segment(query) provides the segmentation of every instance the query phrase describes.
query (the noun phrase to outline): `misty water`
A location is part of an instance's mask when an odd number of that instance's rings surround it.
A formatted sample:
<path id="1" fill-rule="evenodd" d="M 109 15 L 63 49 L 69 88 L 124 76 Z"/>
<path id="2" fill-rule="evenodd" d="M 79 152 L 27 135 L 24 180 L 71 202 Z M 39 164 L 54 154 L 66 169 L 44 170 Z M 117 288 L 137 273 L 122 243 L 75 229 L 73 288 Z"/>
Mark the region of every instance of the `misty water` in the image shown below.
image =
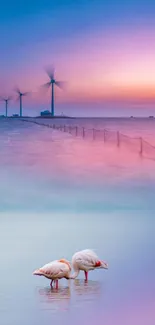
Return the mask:
<path id="1" fill-rule="evenodd" d="M 0 269 L 0 319 L 2 325 L 52 324 L 102 324 L 111 325 L 115 324 L 124 325 L 154 325 L 155 314 L 154 310 L 155 296 L 155 255 L 154 251 L 155 241 L 155 203 L 154 199 L 155 187 L 155 161 L 141 158 L 138 154 L 127 148 L 118 148 L 73 137 L 69 134 L 38 125 L 17 120 L 1 119 L 0 124 L 0 256 L 1 260 Z M 97 270 L 89 273 L 89 281 L 85 284 L 83 271 L 75 281 L 60 280 L 59 289 L 51 290 L 48 279 L 33 276 L 32 272 L 37 268 L 52 260 L 64 257 L 70 260 L 75 251 L 87 248 L 93 248 L 100 257 L 109 263 L 109 270 Z M 123 129 L 130 135 L 138 134 L 154 143 L 154 121 L 135 121 L 131 123 L 127 121 L 125 126 L 121 119 L 113 122 L 106 122 L 106 126 L 110 128 Z M 77 123 L 97 127 L 96 121 L 81 120 Z M 100 122 L 100 128 L 106 121 Z M 72 120 L 68 123 L 76 123 Z"/>

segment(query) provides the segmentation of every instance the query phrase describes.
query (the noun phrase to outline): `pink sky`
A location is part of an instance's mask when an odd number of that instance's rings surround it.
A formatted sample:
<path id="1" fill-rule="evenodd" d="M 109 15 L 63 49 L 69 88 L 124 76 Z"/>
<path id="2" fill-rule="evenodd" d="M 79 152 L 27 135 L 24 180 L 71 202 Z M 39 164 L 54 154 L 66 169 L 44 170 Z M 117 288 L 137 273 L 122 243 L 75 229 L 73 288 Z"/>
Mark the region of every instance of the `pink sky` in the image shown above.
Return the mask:
<path id="1" fill-rule="evenodd" d="M 22 90 L 32 90 L 31 97 L 25 100 L 26 106 L 34 106 L 38 104 L 48 105 L 50 98 L 50 92 L 46 94 L 40 92 L 39 86 L 48 80 L 44 70 L 45 66 L 53 63 L 56 68 L 56 79 L 68 81 L 66 91 L 56 90 L 56 101 L 57 105 L 64 105 L 72 103 L 83 104 L 91 102 L 115 106 L 114 103 L 118 105 L 128 106 L 132 103 L 141 107 L 155 103 L 155 32 L 148 25 L 148 28 L 129 28 L 124 30 L 113 26 L 111 29 L 103 31 L 95 31 L 90 34 L 88 30 L 83 36 L 81 34 L 74 39 L 59 39 L 55 41 L 54 47 L 46 41 L 35 44 L 28 48 L 23 45 L 20 48 L 18 54 L 22 59 L 16 68 L 11 70 L 11 77 L 9 78 L 9 72 L 1 75 L 0 83 L 3 93 L 12 92 L 14 85 L 20 85 Z"/>

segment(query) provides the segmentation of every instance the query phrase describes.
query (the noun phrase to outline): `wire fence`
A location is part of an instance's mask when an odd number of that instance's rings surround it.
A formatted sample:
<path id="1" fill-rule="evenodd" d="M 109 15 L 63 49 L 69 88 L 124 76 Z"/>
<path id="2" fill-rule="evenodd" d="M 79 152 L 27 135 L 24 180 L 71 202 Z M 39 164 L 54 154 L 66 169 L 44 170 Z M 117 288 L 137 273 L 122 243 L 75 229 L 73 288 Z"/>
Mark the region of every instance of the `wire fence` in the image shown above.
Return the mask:
<path id="1" fill-rule="evenodd" d="M 103 144 L 112 144 L 118 147 L 118 148 L 121 147 L 128 148 L 132 151 L 139 153 L 140 156 L 143 157 L 153 160 L 155 160 L 155 146 L 152 145 L 141 137 L 131 137 L 120 132 L 121 131 L 116 131 L 104 129 L 87 128 L 85 127 L 74 125 L 61 125 L 38 122 L 35 120 L 22 119 L 22 121 L 30 122 L 47 127 L 54 129 L 52 130 L 57 130 L 71 134 L 72 136 L 88 140 L 97 141 L 101 141 L 105 143 Z"/>

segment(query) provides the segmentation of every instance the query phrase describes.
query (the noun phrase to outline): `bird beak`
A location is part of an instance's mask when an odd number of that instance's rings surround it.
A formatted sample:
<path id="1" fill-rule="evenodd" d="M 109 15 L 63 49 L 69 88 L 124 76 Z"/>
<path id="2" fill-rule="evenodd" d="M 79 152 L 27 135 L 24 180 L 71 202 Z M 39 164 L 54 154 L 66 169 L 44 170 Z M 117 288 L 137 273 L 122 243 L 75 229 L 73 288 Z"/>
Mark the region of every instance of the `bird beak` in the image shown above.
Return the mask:
<path id="1" fill-rule="evenodd" d="M 102 263 L 101 268 L 108 269 L 108 263 L 107 263 L 104 261 L 102 261 Z"/>
<path id="2" fill-rule="evenodd" d="M 36 275 L 37 275 L 37 272 L 35 271 L 31 274 Z"/>
<path id="3" fill-rule="evenodd" d="M 39 271 L 41 270 L 35 270 L 33 273 L 33 275 L 41 275 L 43 274 Z"/>

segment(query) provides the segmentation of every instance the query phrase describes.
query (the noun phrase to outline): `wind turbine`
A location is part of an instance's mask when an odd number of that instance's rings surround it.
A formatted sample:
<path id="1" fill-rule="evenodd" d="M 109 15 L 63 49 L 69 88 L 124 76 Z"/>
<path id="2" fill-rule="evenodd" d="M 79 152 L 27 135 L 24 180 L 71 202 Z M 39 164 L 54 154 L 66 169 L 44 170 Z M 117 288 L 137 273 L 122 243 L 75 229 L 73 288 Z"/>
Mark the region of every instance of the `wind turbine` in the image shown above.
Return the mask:
<path id="1" fill-rule="evenodd" d="M 19 88 L 17 88 L 13 90 L 20 96 L 16 99 L 19 99 L 20 105 L 20 117 L 22 117 L 22 97 L 27 95 L 28 94 L 30 93 L 28 92 L 26 92 L 22 93 Z"/>
<path id="2" fill-rule="evenodd" d="M 51 115 L 54 116 L 54 86 L 56 86 L 60 88 L 61 89 L 63 89 L 64 83 L 63 81 L 56 81 L 54 77 L 54 74 L 55 70 L 53 67 L 51 68 L 46 69 L 46 72 L 50 80 L 50 81 L 44 84 L 43 87 L 48 88 L 52 87 L 51 88 Z"/>
<path id="3" fill-rule="evenodd" d="M 7 118 L 8 115 L 8 101 L 9 101 L 13 98 L 10 96 L 6 97 L 0 97 L 1 101 L 4 101 L 5 103 L 5 114 Z"/>

